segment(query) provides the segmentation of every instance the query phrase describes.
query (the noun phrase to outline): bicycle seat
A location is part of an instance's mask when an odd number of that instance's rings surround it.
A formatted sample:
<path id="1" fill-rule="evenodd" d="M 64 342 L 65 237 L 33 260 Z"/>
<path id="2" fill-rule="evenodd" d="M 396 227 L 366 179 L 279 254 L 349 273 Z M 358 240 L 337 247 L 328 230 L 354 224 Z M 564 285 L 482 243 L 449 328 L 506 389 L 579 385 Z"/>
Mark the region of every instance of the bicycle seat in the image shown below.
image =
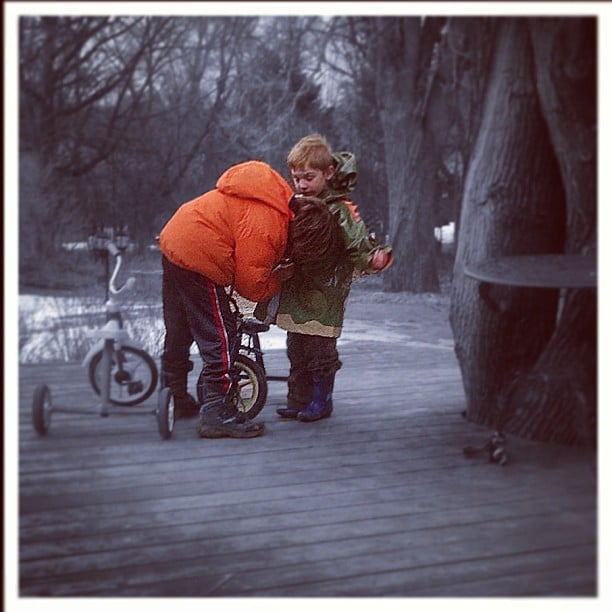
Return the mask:
<path id="1" fill-rule="evenodd" d="M 268 331 L 270 326 L 267 324 L 253 317 L 249 317 L 242 320 L 242 327 L 245 332 L 248 333 L 254 334 Z"/>

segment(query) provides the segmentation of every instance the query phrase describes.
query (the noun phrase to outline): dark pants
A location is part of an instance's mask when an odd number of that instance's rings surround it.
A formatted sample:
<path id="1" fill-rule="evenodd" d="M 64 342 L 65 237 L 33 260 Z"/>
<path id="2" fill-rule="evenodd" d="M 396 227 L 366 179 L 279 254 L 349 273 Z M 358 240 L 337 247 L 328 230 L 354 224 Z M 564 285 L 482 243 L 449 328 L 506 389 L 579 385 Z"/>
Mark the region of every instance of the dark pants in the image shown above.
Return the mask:
<path id="1" fill-rule="evenodd" d="M 287 407 L 300 409 L 306 407 L 312 398 L 314 377 L 325 377 L 333 374 L 342 367 L 337 348 L 337 338 L 332 338 L 287 332 L 287 353 L 290 363 L 290 368 L 288 384 Z"/>
<path id="2" fill-rule="evenodd" d="M 172 373 L 188 371 L 191 365 L 189 360 L 190 348 L 193 342 L 197 344 L 203 363 L 200 379 L 203 389 L 198 389 L 198 395 L 206 398 L 207 402 L 215 397 L 226 396 L 231 383 L 232 349 L 236 339 L 236 315 L 231 312 L 229 298 L 224 288 L 199 274 L 179 267 L 162 257 L 162 294 L 164 321 L 166 330 L 162 358 L 162 371 Z"/>

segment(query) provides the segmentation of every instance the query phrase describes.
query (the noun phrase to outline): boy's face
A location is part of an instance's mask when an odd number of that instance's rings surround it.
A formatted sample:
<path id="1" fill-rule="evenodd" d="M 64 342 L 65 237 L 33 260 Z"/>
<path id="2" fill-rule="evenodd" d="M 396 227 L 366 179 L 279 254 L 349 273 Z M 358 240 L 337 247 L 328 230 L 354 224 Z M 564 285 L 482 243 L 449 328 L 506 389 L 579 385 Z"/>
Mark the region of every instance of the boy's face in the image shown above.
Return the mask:
<path id="1" fill-rule="evenodd" d="M 334 168 L 331 164 L 325 171 L 313 168 L 308 165 L 302 169 L 291 169 L 291 175 L 296 193 L 316 197 L 320 195 L 327 187 L 327 181 L 333 176 Z"/>

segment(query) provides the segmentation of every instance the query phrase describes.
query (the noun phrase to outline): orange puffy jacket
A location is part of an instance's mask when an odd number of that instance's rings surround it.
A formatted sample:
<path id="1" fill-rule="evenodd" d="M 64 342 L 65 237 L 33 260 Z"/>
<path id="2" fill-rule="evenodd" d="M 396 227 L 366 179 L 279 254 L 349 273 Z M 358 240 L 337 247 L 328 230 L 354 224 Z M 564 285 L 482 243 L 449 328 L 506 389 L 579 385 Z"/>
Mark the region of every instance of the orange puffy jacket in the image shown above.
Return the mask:
<path id="1" fill-rule="evenodd" d="M 180 267 L 194 271 L 223 286 L 233 286 L 240 295 L 252 301 L 267 300 L 279 291 L 280 283 L 271 271 L 282 258 L 286 249 L 289 222 L 294 216 L 288 205 L 294 192 L 280 174 L 263 162 L 250 161 L 229 168 L 218 180 L 216 188 L 182 205 L 164 227 L 160 235 L 160 250 L 171 262 Z"/>

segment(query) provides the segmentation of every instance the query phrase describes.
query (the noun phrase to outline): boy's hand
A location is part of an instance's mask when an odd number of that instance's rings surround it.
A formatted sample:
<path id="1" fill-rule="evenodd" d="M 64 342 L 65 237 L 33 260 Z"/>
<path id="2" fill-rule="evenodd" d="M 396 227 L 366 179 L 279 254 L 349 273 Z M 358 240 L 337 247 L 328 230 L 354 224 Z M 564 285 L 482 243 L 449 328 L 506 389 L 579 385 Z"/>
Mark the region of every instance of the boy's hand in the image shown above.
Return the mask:
<path id="1" fill-rule="evenodd" d="M 272 273 L 282 282 L 286 281 L 293 277 L 295 269 L 295 265 L 292 261 L 288 260 L 283 260 L 273 268 Z"/>

